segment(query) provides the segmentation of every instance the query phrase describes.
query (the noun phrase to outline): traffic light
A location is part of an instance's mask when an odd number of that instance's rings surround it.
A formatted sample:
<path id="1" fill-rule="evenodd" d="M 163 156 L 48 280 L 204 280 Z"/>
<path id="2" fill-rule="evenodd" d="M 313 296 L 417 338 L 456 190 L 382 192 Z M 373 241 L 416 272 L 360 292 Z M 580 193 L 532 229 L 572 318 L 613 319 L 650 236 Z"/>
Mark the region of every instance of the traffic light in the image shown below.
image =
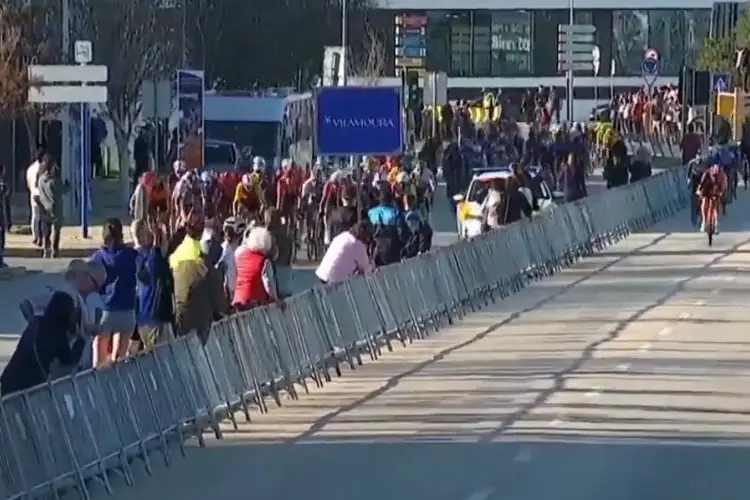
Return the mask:
<path id="1" fill-rule="evenodd" d="M 407 109 L 418 110 L 422 102 L 422 92 L 419 83 L 419 73 L 415 71 L 408 71 L 407 69 L 405 80 L 406 104 Z"/>

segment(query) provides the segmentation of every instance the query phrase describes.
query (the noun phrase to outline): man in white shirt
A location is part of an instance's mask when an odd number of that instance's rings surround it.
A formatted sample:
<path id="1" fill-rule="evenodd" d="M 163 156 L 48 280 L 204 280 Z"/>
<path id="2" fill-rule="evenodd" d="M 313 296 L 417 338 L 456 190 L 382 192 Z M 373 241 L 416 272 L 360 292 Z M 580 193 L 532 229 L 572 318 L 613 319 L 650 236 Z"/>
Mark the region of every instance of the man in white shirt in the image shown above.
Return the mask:
<path id="1" fill-rule="evenodd" d="M 34 162 L 27 168 L 26 175 L 26 182 L 29 193 L 29 198 L 31 219 L 30 222 L 32 234 L 34 240 L 34 244 L 41 247 L 42 243 L 40 213 L 38 205 L 34 200 L 34 196 L 38 194 L 37 184 L 42 158 L 41 153 Z"/>
<path id="2" fill-rule="evenodd" d="M 324 284 L 341 282 L 353 276 L 372 272 L 375 267 L 367 252 L 367 247 L 365 243 L 370 233 L 368 225 L 364 222 L 359 222 L 351 230 L 343 232 L 333 239 L 315 273 L 319 280 Z"/>

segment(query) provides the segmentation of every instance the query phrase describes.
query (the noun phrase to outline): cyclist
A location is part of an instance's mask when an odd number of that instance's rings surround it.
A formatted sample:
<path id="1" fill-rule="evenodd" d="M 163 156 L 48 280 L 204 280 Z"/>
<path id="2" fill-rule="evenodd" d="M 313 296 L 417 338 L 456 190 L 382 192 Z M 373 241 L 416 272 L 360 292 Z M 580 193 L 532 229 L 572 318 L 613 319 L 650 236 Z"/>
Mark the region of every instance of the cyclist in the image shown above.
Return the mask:
<path id="1" fill-rule="evenodd" d="M 217 215 L 219 199 L 219 187 L 216 174 L 212 171 L 208 170 L 202 172 L 200 178 L 200 190 L 203 210 L 204 214 L 207 219 L 214 219 Z"/>
<path id="2" fill-rule="evenodd" d="M 244 174 L 236 188 L 234 195 L 232 206 L 232 211 L 235 216 L 242 216 L 251 219 L 258 214 L 261 208 L 261 203 L 257 189 L 253 184 L 252 174 Z"/>
<path id="3" fill-rule="evenodd" d="M 298 202 L 298 210 L 303 216 L 304 229 L 306 233 L 305 243 L 309 243 L 313 235 L 316 222 L 316 215 L 320 206 L 323 195 L 323 186 L 322 171 L 316 167 L 312 172 L 309 178 L 302 184 L 300 196 Z"/>
<path id="4" fill-rule="evenodd" d="M 299 181 L 299 176 L 296 167 L 290 159 L 286 159 L 282 161 L 280 174 L 276 184 L 276 207 L 280 215 L 286 222 L 287 228 L 292 228 L 296 223 L 295 210 L 297 206 L 301 187 Z"/>
<path id="5" fill-rule="evenodd" d="M 701 200 L 701 212 L 702 218 L 701 231 L 705 231 L 707 221 L 712 217 L 714 222 L 714 234 L 718 234 L 718 204 L 726 192 L 727 184 L 726 176 L 719 165 L 714 164 L 704 174 L 697 189 Z M 708 213 L 710 209 L 712 213 Z"/>

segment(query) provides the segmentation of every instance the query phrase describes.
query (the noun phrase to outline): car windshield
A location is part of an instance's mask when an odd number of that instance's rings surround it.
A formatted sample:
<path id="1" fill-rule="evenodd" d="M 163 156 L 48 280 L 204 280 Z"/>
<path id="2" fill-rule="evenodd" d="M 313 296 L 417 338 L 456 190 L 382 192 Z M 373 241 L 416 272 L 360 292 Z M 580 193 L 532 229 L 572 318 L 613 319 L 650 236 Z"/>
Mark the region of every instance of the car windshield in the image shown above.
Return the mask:
<path id="1" fill-rule="evenodd" d="M 218 173 L 234 169 L 237 160 L 235 148 L 232 143 L 226 143 L 206 142 L 204 149 L 204 163 L 207 169 L 213 170 Z"/>

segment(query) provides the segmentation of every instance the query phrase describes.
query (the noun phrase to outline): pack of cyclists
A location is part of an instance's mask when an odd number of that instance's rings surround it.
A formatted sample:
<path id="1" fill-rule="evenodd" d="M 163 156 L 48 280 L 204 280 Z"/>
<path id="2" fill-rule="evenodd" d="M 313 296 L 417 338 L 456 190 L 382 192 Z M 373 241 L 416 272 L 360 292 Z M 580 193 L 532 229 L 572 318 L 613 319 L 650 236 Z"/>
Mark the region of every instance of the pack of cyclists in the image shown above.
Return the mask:
<path id="1" fill-rule="evenodd" d="M 368 210 L 381 205 L 384 191 L 388 192 L 394 206 L 412 221 L 419 219 L 419 227 L 429 227 L 428 220 L 436 186 L 435 173 L 418 162 L 411 170 L 403 167 L 402 158 L 367 158 L 355 168 L 334 168 L 319 164 L 303 167 L 288 159 L 282 161 L 278 170 L 269 167 L 263 158 L 255 157 L 248 171 L 230 171 L 218 173 L 208 170 L 198 172 L 189 168 L 180 160 L 174 162 L 172 170 L 164 180 L 151 171 L 143 175 L 136 190 L 143 199 L 143 210 L 148 217 L 159 220 L 173 231 L 191 216 L 202 216 L 212 228 L 223 228 L 224 221 L 231 220 L 233 228 L 241 220 L 248 227 L 261 224 L 265 208 L 273 207 L 277 209 L 283 224 L 295 243 L 295 250 L 306 244 L 308 260 L 318 261 L 334 236 L 332 231 L 337 226 L 331 222 L 342 208 L 357 207 L 358 218 L 368 219 Z"/>

